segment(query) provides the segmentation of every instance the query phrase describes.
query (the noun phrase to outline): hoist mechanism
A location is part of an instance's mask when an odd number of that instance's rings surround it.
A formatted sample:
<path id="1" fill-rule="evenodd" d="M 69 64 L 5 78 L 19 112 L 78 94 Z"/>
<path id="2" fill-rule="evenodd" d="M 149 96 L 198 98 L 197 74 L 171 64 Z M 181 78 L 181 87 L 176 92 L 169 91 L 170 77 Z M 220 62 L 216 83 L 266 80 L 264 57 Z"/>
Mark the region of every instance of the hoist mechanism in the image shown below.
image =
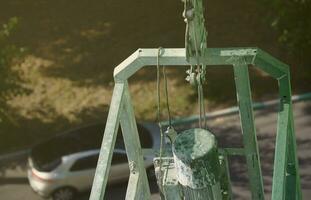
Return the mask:
<path id="1" fill-rule="evenodd" d="M 207 32 L 205 27 L 204 10 L 203 4 L 202 0 L 183 0 L 184 4 L 184 8 L 183 15 L 185 23 L 186 23 L 185 40 L 186 58 L 188 62 L 191 58 L 196 58 L 197 60 L 197 64 L 202 64 L 204 63 L 200 63 L 200 59 L 204 54 L 205 51 L 207 47 L 206 44 Z"/>
<path id="2" fill-rule="evenodd" d="M 254 66 L 268 74 L 278 81 L 280 102 L 278 114 L 272 187 L 272 200 L 301 200 L 301 189 L 298 164 L 291 97 L 290 71 L 288 66 L 260 49 L 252 47 L 244 48 L 207 48 L 206 43 L 207 32 L 205 28 L 203 0 L 183 0 L 184 6 L 183 16 L 186 23 L 185 40 L 185 48 L 169 48 L 139 49 L 115 68 L 114 73 L 115 84 L 104 135 L 90 197 L 90 200 L 100 200 L 104 198 L 117 133 L 120 124 L 129 163 L 130 174 L 126 194 L 126 199 L 150 199 L 150 191 L 144 163 L 144 154 L 153 151 L 149 149 L 142 149 L 140 144 L 133 107 L 131 101 L 127 79 L 143 67 L 152 65 L 157 66 L 157 97 L 158 107 L 157 112 L 161 141 L 159 152 L 155 155 L 154 164 L 156 176 L 161 198 L 167 200 L 228 200 L 232 198 L 230 175 L 230 163 L 228 158 L 234 156 L 244 156 L 246 160 L 250 191 L 253 200 L 261 200 L 265 199 L 259 152 L 254 121 L 249 75 L 249 67 Z M 206 67 L 221 66 L 233 67 L 235 84 L 243 139 L 243 144 L 242 148 L 230 147 L 218 147 L 216 137 L 207 129 L 204 104 L 203 86 L 206 78 Z M 178 132 L 174 129 L 170 114 L 169 97 L 165 68 L 173 66 L 188 66 L 186 81 L 198 89 L 199 117 L 199 127 Z M 164 80 L 166 107 L 170 124 L 166 125 L 160 122 L 160 70 L 162 65 Z"/>

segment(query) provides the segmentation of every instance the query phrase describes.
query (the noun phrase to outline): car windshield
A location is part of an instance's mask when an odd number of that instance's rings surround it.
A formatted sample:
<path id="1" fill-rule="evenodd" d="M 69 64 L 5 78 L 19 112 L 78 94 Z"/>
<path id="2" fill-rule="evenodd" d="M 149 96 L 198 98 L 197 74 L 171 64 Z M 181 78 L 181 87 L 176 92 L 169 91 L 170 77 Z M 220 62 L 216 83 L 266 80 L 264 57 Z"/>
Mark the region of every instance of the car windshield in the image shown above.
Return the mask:
<path id="1" fill-rule="evenodd" d="M 31 157 L 35 168 L 42 171 L 51 171 L 51 168 L 47 168 L 44 166 L 52 166 L 48 164 L 55 162 L 55 160 L 59 160 L 62 156 L 80 152 L 90 150 L 99 149 L 101 145 L 105 126 L 104 124 L 97 124 L 75 129 L 60 135 L 47 140 L 41 143 L 33 148 L 31 153 Z M 152 138 L 150 134 L 147 129 L 142 126 L 138 124 L 138 130 L 140 137 L 141 143 L 143 148 L 152 148 Z M 116 140 L 115 148 L 121 149 L 125 149 L 123 140 L 120 128 Z"/>

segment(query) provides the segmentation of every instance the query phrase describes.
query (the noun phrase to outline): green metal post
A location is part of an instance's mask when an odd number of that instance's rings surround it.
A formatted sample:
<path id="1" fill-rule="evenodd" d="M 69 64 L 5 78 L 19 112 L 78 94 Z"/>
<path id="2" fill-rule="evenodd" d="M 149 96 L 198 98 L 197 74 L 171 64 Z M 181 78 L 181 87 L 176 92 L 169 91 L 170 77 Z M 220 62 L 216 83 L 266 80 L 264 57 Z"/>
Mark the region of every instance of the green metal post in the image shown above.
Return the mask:
<path id="1" fill-rule="evenodd" d="M 245 150 L 248 169 L 249 179 L 252 196 L 252 200 L 263 200 L 264 198 L 263 182 L 262 177 L 260 161 L 259 153 L 256 134 L 256 130 L 254 124 L 253 110 L 252 103 L 249 77 L 248 66 L 243 58 L 232 58 L 235 59 L 233 69 L 234 67 L 234 72 L 236 88 L 238 105 L 239 105 L 240 113 L 241 124 L 243 136 L 243 142 Z"/>
<path id="2" fill-rule="evenodd" d="M 115 143 L 119 125 L 119 117 L 122 103 L 124 88 L 124 83 L 116 83 L 114 89 L 113 93 L 107 121 L 104 135 L 102 143 L 98 161 L 92 188 L 90 198 L 90 200 L 102 200 L 104 197 L 106 186 L 108 180 L 112 157 Z"/>
<path id="3" fill-rule="evenodd" d="M 301 185 L 299 170 L 299 166 L 297 152 L 296 141 L 294 125 L 293 114 L 291 95 L 290 73 L 288 68 L 287 76 L 283 78 L 285 79 L 284 84 L 282 79 L 279 80 L 281 92 L 282 90 L 283 92 L 287 91 L 287 102 L 288 100 L 290 110 L 289 111 L 289 128 L 288 132 L 289 136 L 288 151 L 287 156 L 288 154 L 287 166 L 287 170 L 286 177 L 287 175 L 286 184 L 286 189 L 287 193 L 286 200 L 294 199 L 298 200 L 302 200 Z M 288 194 L 294 189 L 295 191 L 295 196 L 290 196 L 293 194 Z M 284 94 L 283 97 L 284 99 Z"/>
<path id="4" fill-rule="evenodd" d="M 288 135 L 288 131 L 289 109 L 289 105 L 284 103 L 284 99 L 282 97 L 282 108 L 279 112 L 278 119 L 277 136 L 276 140 L 275 153 L 274 170 L 273 177 L 273 182 L 272 199 L 284 200 L 285 194 L 286 194 L 285 190 L 286 182 L 286 171 L 287 155 Z"/>
<path id="5" fill-rule="evenodd" d="M 226 154 L 222 154 L 219 156 L 220 166 L 220 179 L 221 189 L 223 200 L 231 200 L 232 198 L 232 192 L 230 176 L 229 166 L 228 159 L 228 155 Z"/>
<path id="6" fill-rule="evenodd" d="M 126 199 L 150 199 L 150 191 L 143 159 L 142 151 L 139 138 L 135 117 L 131 101 L 127 82 L 125 82 L 124 98 L 122 106 L 122 110 L 120 118 L 121 127 L 127 154 L 129 163 L 130 171 L 130 176 L 126 195 Z"/>
<path id="7" fill-rule="evenodd" d="M 278 127 L 276 145 L 275 154 L 274 169 L 273 180 L 272 195 L 272 199 L 298 200 L 302 199 L 301 193 L 301 189 L 299 172 L 297 155 L 296 150 L 296 142 L 294 128 L 292 106 L 291 98 L 290 77 L 289 71 L 286 72 L 279 80 L 278 78 L 280 90 L 280 107 L 278 119 Z"/>

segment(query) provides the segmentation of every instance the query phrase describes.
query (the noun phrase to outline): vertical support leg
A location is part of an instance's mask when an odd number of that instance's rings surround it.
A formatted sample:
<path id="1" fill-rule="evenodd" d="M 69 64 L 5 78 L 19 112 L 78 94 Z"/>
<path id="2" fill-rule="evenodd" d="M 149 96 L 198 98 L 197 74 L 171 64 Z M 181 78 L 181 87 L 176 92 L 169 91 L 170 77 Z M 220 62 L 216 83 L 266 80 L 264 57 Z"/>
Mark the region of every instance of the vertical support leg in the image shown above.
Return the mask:
<path id="1" fill-rule="evenodd" d="M 104 197 L 106 187 L 109 174 L 114 147 L 118 130 L 119 124 L 119 116 L 121 108 L 124 90 L 124 83 L 116 83 L 114 89 L 111 103 L 105 130 L 98 161 L 94 179 L 90 197 L 90 200 L 102 200 Z"/>
<path id="2" fill-rule="evenodd" d="M 127 83 L 126 81 L 125 86 L 124 97 L 120 119 L 121 126 L 127 154 L 130 167 L 130 177 L 129 181 L 126 195 L 126 199 L 130 200 L 135 199 L 150 199 L 150 191 L 143 158 L 139 137 L 137 126 L 134 113 L 132 106 L 129 92 Z"/>
<path id="3" fill-rule="evenodd" d="M 222 154 L 220 157 L 221 171 L 221 188 L 223 192 L 222 191 L 223 199 L 224 200 L 232 200 L 232 189 L 230 176 L 229 165 L 228 155 L 226 154 Z M 225 194 L 224 192 L 225 190 Z"/>
<path id="4" fill-rule="evenodd" d="M 302 198 L 301 185 L 300 179 L 299 166 L 297 152 L 296 141 L 294 128 L 293 117 L 292 109 L 292 105 L 290 106 L 289 127 L 289 147 L 287 155 L 288 155 L 287 167 L 287 171 L 286 188 L 287 194 L 285 199 L 288 200 L 294 199 L 299 200 L 303 199 Z M 294 188 L 295 190 L 296 191 L 291 193 L 291 192 Z M 295 195 L 291 194 L 295 193 Z"/>
<path id="5" fill-rule="evenodd" d="M 237 98 L 239 106 L 240 111 L 240 115 L 243 137 L 243 141 L 246 154 L 246 158 L 251 191 L 253 200 L 260 200 L 264 199 L 264 195 L 263 184 L 260 161 L 259 153 L 253 115 L 250 85 L 248 67 L 244 60 L 245 59 L 237 59 L 234 65 L 235 85 L 236 83 Z"/>
<path id="6" fill-rule="evenodd" d="M 301 185 L 300 179 L 299 166 L 297 152 L 296 140 L 295 133 L 293 115 L 292 102 L 291 98 L 292 94 L 291 93 L 290 72 L 288 71 L 287 75 L 284 80 L 280 80 L 280 85 L 281 91 L 285 91 L 286 88 L 287 90 L 287 95 L 289 102 L 289 128 L 288 133 L 289 137 L 288 150 L 287 157 L 288 155 L 287 165 L 287 169 L 286 173 L 287 177 L 286 182 L 287 180 L 286 187 L 286 193 L 287 191 L 286 200 L 294 199 L 299 200 L 303 199 L 302 198 Z M 295 192 L 291 191 L 295 188 Z M 295 193 L 295 195 L 291 194 Z M 282 82 L 284 81 L 285 83 Z"/>
<path id="7" fill-rule="evenodd" d="M 294 127 L 292 107 L 291 96 L 290 79 L 289 72 L 279 79 L 280 94 L 281 104 L 279 113 L 277 137 L 275 154 L 274 169 L 273 182 L 272 199 L 277 199 L 294 200 L 292 199 L 302 200 L 301 191 L 300 179 L 297 154 L 296 149 L 296 143 Z"/>
<path id="8" fill-rule="evenodd" d="M 275 149 L 275 156 L 274 165 L 273 178 L 272 199 L 275 200 L 284 200 L 285 194 L 286 178 L 287 148 L 288 142 L 289 112 L 289 107 L 288 102 L 286 103 L 282 98 L 281 104 L 281 108 L 278 115 L 278 120 L 277 133 Z"/>

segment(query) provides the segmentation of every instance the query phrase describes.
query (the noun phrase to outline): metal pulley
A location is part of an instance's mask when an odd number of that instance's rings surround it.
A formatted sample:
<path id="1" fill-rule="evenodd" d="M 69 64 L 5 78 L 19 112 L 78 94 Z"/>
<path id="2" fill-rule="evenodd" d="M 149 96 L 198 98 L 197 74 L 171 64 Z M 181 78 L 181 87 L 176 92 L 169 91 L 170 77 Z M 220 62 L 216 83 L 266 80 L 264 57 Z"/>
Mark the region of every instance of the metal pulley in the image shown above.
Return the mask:
<path id="1" fill-rule="evenodd" d="M 204 11 L 203 3 L 202 0 L 183 0 L 184 4 L 184 9 L 183 14 L 184 20 L 186 24 L 185 45 L 186 51 L 186 58 L 189 63 L 191 57 L 192 58 L 196 58 L 198 63 L 197 64 L 201 63 L 200 62 L 199 57 L 203 56 L 206 49 L 206 42 L 207 32 L 205 28 Z"/>
<path id="2" fill-rule="evenodd" d="M 190 69 L 186 70 L 186 73 L 187 75 L 185 79 L 187 81 L 193 86 L 203 85 L 205 83 L 206 79 L 205 74 L 206 76 L 206 67 L 204 66 L 197 66 L 197 67 L 195 70 L 193 66 L 191 66 Z"/>

